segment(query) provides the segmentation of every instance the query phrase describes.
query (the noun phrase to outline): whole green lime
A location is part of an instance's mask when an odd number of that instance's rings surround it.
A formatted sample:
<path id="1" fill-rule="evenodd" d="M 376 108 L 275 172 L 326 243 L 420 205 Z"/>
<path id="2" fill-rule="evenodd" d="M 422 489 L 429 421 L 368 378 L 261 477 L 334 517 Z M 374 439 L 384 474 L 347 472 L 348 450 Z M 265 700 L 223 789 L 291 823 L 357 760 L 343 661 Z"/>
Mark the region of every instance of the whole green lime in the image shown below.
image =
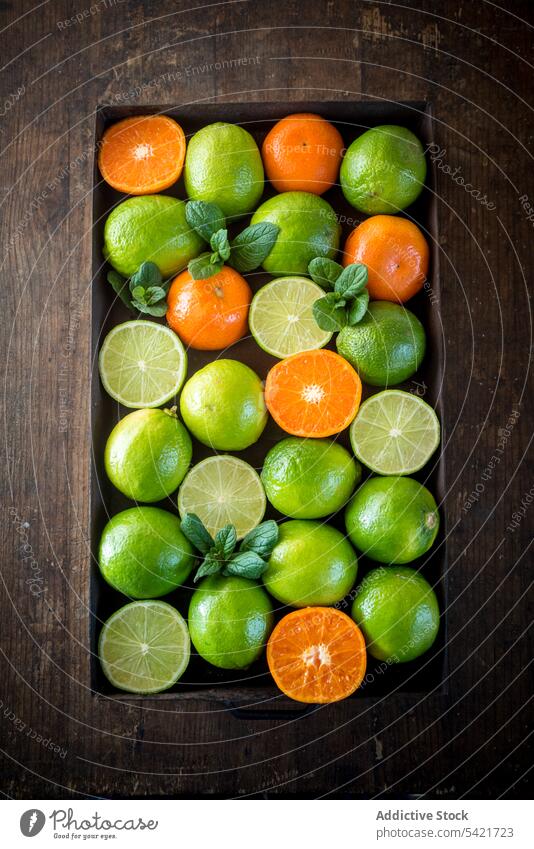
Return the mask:
<path id="1" fill-rule="evenodd" d="M 205 246 L 203 241 L 185 220 L 185 201 L 162 195 L 150 195 L 129 198 L 121 203 L 109 214 L 104 227 L 104 242 L 103 253 L 106 260 L 121 274 L 128 277 L 135 273 L 141 264 L 146 261 L 154 262 L 158 267 L 164 279 L 183 269 L 191 259 L 197 256 Z"/>
<path id="2" fill-rule="evenodd" d="M 340 183 L 346 199 L 355 208 L 369 215 L 384 213 L 394 214 L 405 208 L 415 201 L 423 189 L 426 175 L 426 162 L 423 146 L 417 137 L 405 127 L 393 125 L 382 125 L 366 131 L 351 144 L 347 150 L 340 169 Z"/>
<path id="3" fill-rule="evenodd" d="M 268 453 L 265 459 L 261 477 L 269 501 L 275 509 L 288 516 L 299 519 L 317 519 L 336 512 L 348 501 L 361 477 L 361 466 L 342 445 L 325 439 L 304 439 L 290 436 L 276 444 Z"/>
<path id="4" fill-rule="evenodd" d="M 341 229 L 334 211 L 328 202 L 314 194 L 303 192 L 288 192 L 276 195 L 263 203 L 252 216 L 251 224 L 270 222 L 280 228 L 276 242 L 263 263 L 264 270 L 274 275 L 308 275 L 308 264 L 316 257 L 326 257 L 332 259 L 338 250 Z"/>
<path id="5" fill-rule="evenodd" d="M 414 569 L 407 567 L 382 567 L 369 572 L 357 590 L 352 609 L 352 617 L 363 632 L 368 652 L 375 658 L 393 663 L 400 663 L 414 660 L 430 648 L 438 634 L 440 613 L 436 595 L 427 580 Z"/>
<path id="6" fill-rule="evenodd" d="M 143 502 L 156 502 L 168 496 L 175 491 L 185 476 L 192 458 L 192 444 L 189 434 L 173 410 L 141 409 L 126 415 L 113 429 L 108 439 L 105 450 L 105 466 L 107 474 L 113 485 L 129 498 Z"/>
<path id="7" fill-rule="evenodd" d="M 408 379 L 419 367 L 424 357 L 426 346 L 426 338 L 423 326 L 417 317 L 407 309 L 396 304 L 385 301 L 375 301 L 370 304 L 364 317 L 357 325 L 344 327 L 337 336 L 336 343 L 338 353 L 346 359 L 357 371 L 364 382 L 373 386 L 392 386 Z"/>
<path id="8" fill-rule="evenodd" d="M 216 203 L 228 218 L 244 215 L 252 211 L 262 196 L 264 185 L 264 172 L 261 156 L 257 145 L 250 133 L 238 125 L 219 122 L 204 127 L 193 135 L 188 144 L 184 169 L 184 176 L 186 191 L 190 199 Z"/>
<path id="9" fill-rule="evenodd" d="M 326 524 L 307 520 L 294 520 L 280 524 L 278 541 L 269 559 L 267 568 L 261 577 L 265 586 L 274 598 L 293 607 L 322 606 L 332 605 L 341 600 L 351 589 L 356 579 L 358 565 L 356 555 L 351 545 L 341 532 Z"/>
<path id="10" fill-rule="evenodd" d="M 181 415 L 189 431 L 202 443 L 217 450 L 232 451 L 243 450 L 257 441 L 265 428 L 268 416 L 265 404 L 262 382 L 256 373 L 246 365 L 236 360 L 222 359 L 210 363 L 192 376 L 184 386 L 180 400 Z"/>
<path id="11" fill-rule="evenodd" d="M 169 593 L 185 581 L 192 570 L 196 560 L 192 547 L 182 532 L 178 517 L 164 510 L 154 507 L 136 507 L 121 512 L 112 518 L 105 527 L 101 537 L 99 551 L 99 566 L 104 579 L 112 586 L 123 594 L 136 599 L 155 598 Z"/>
<path id="12" fill-rule="evenodd" d="M 204 579 L 193 594 L 189 608 L 188 621 L 191 640 L 199 655 L 212 665 L 225 669 L 245 669 L 262 654 L 274 623 L 271 601 L 262 587 L 255 582 L 238 576 L 213 575 Z"/>
<path id="13" fill-rule="evenodd" d="M 408 476 L 371 477 L 358 489 L 346 509 L 345 518 L 347 532 L 354 545 L 371 559 L 388 564 L 404 564 L 424 555 L 433 544 L 439 529 L 439 514 L 435 500 L 426 487 Z"/>

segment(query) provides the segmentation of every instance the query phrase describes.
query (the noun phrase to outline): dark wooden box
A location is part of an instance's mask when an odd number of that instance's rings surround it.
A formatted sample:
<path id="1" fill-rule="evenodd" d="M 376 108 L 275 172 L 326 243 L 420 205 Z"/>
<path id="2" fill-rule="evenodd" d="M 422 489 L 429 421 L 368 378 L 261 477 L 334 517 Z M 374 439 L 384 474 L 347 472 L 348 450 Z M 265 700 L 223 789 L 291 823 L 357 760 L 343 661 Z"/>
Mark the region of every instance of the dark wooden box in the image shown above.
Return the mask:
<path id="1" fill-rule="evenodd" d="M 282 695 L 271 680 L 264 659 L 241 673 L 218 670 L 193 654 L 187 671 L 171 692 L 143 698 L 114 691 L 100 669 L 97 651 L 98 636 L 104 620 L 129 600 L 108 586 L 100 576 L 97 557 L 100 534 L 108 518 L 133 504 L 114 489 L 105 475 L 103 460 L 106 440 L 115 423 L 129 411 L 109 398 L 100 384 L 97 365 L 98 351 L 106 333 L 117 323 L 131 318 L 106 281 L 106 267 L 102 256 L 103 228 L 108 211 L 125 198 L 101 180 L 95 157 L 93 196 L 92 380 L 91 395 L 92 440 L 90 606 L 91 689 L 96 694 L 125 699 L 180 700 L 195 698 L 212 699 L 229 708 L 267 718 L 298 712 L 299 706 Z M 239 123 L 248 129 L 260 144 L 275 121 L 293 112 L 317 112 L 337 125 L 347 146 L 367 128 L 382 124 L 401 124 L 413 130 L 426 148 L 433 143 L 431 106 L 424 102 L 339 102 L 197 104 L 174 108 L 162 107 L 103 106 L 97 111 L 95 151 L 106 127 L 122 118 L 140 114 L 164 113 L 179 121 L 188 138 L 201 127 L 216 121 Z M 442 422 L 444 364 L 439 281 L 437 209 L 434 169 L 429 160 L 427 185 L 420 198 L 404 213 L 421 227 L 431 245 L 431 268 L 425 288 L 408 304 L 426 326 L 428 346 L 427 355 L 418 373 L 401 388 L 421 394 L 436 410 Z M 381 698 L 391 693 L 444 693 L 447 678 L 446 621 L 443 615 L 440 633 L 431 651 L 416 661 L 391 667 L 369 658 L 367 680 L 352 698 Z M 416 477 L 430 488 L 441 507 L 441 531 L 433 548 L 424 561 L 411 564 L 422 571 L 436 589 L 442 610 L 446 610 L 446 596 L 445 435 L 442 431 L 442 447 Z M 231 348 L 224 356 L 244 360 L 264 379 L 276 360 L 261 350 L 249 337 Z M 343 227 L 342 240 L 365 217 L 348 205 L 338 185 L 324 195 L 339 216 Z M 270 447 L 286 435 L 271 420 L 258 444 L 239 454 L 259 470 Z M 217 356 L 218 352 L 189 351 L 189 375 Z M 191 590 L 182 588 L 164 598 L 186 615 Z M 264 273 L 247 275 L 254 292 L 270 278 Z M 186 198 L 182 179 L 164 194 Z M 194 449 L 194 463 L 213 452 L 197 443 Z M 375 565 L 361 556 L 358 581 Z M 177 513 L 175 497 L 158 505 Z M 342 514 L 333 518 L 332 524 L 344 530 Z M 265 517 L 284 518 L 271 507 Z M 264 199 L 275 193 L 266 182 Z M 378 390 L 364 386 L 364 398 Z M 338 438 L 349 447 L 347 431 Z M 278 610 L 278 617 L 288 610 Z"/>

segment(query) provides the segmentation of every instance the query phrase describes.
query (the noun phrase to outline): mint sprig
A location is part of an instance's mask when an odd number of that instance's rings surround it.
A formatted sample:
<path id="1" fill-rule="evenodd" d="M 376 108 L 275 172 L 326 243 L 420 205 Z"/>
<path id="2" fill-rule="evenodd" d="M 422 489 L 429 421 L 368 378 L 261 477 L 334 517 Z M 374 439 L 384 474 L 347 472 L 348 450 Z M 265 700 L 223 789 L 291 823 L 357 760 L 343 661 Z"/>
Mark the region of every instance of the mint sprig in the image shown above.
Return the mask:
<path id="1" fill-rule="evenodd" d="M 164 283 L 158 267 L 155 263 L 147 261 L 142 264 L 129 280 L 114 270 L 108 271 L 107 278 L 109 283 L 128 309 L 158 317 L 165 315 L 167 308 L 166 298 L 168 283 Z"/>
<path id="2" fill-rule="evenodd" d="M 186 205 L 185 212 L 188 223 L 209 245 L 211 250 L 203 253 L 188 263 L 188 270 L 194 280 L 206 279 L 220 271 L 225 263 L 240 272 L 248 272 L 257 268 L 269 254 L 276 241 L 279 231 L 277 226 L 268 222 L 259 223 L 246 228 L 234 239 L 230 242 L 223 212 L 217 205 L 200 201 L 189 201 Z"/>
<path id="3" fill-rule="evenodd" d="M 347 325 L 353 326 L 360 322 L 366 313 L 369 301 L 369 294 L 366 288 L 368 277 L 368 271 L 366 265 L 359 263 L 353 263 L 343 268 L 340 264 L 320 256 L 310 262 L 308 269 L 311 278 L 323 288 L 328 290 L 324 297 L 318 299 L 313 306 L 313 315 L 320 328 L 329 332 L 337 332 Z"/>
<path id="4" fill-rule="evenodd" d="M 238 575 L 252 580 L 259 578 L 267 567 L 267 561 L 278 540 L 279 531 L 276 522 L 271 520 L 262 523 L 247 534 L 236 552 L 237 540 L 236 528 L 229 523 L 212 537 L 196 514 L 188 513 L 181 522 L 181 530 L 194 547 L 198 549 L 203 556 L 203 560 L 194 577 L 195 583 L 203 577 L 220 573 L 224 576 Z"/>

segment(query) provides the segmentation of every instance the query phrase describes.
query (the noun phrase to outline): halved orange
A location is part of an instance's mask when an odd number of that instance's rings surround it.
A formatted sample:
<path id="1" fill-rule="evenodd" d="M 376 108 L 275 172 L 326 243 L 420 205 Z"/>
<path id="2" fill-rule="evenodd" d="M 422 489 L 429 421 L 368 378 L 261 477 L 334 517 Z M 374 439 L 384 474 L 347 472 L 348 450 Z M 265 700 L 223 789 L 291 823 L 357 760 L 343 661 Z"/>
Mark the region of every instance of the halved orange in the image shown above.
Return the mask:
<path id="1" fill-rule="evenodd" d="M 133 195 L 140 195 L 156 193 L 173 185 L 181 175 L 185 158 L 186 144 L 185 135 L 180 125 L 172 119 L 163 115 L 130 117 L 118 122 L 106 130 L 103 136 L 98 159 L 99 169 L 105 181 L 115 189 Z"/>
<path id="2" fill-rule="evenodd" d="M 321 704 L 338 701 L 352 694 L 360 685 L 365 675 L 367 659 L 364 637 L 360 629 L 349 616 L 335 608 L 323 607 L 309 607 L 289 613 L 274 628 L 267 645 L 267 658 L 269 669 L 279 689 L 286 695 L 299 702 Z"/>
<path id="3" fill-rule="evenodd" d="M 319 438 L 337 434 L 350 424 L 356 415 L 361 401 L 362 385 L 358 374 L 345 359 L 333 351 L 321 349 L 295 354 L 277 363 L 268 373 L 265 388 L 265 399 L 268 410 L 278 425 L 290 435 Z"/>

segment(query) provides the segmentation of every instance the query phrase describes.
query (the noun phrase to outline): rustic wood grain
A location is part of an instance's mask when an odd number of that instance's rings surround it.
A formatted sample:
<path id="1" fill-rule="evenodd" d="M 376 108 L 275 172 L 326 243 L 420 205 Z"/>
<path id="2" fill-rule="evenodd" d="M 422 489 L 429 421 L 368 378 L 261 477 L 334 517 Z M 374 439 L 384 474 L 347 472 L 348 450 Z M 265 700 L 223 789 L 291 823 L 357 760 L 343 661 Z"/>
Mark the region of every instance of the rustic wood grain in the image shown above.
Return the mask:
<path id="1" fill-rule="evenodd" d="M 533 428 L 528 366 L 531 343 L 532 228 L 519 199 L 527 194 L 533 207 L 531 53 L 534 18 L 529 2 L 508 3 L 508 11 L 487 3 L 295 2 L 258 3 L 109 2 L 68 27 L 62 22 L 91 3 L 50 2 L 34 12 L 28 0 L 2 4 L 3 60 L 1 103 L 10 102 L 1 122 L 2 175 L 0 188 L 3 276 L 4 449 L 2 487 L 5 515 L 2 551 L 1 791 L 7 797 L 121 796 L 357 796 L 427 794 L 432 797 L 520 795 L 527 793 L 529 669 L 532 654 L 525 635 L 533 616 L 527 603 L 533 506 L 514 529 L 509 524 L 534 484 L 531 464 L 525 456 Z M 237 718 L 212 702 L 124 704 L 92 696 L 88 689 L 88 476 L 92 144 L 95 110 L 100 103 L 179 103 L 277 99 L 364 99 L 433 100 L 438 141 L 443 151 L 438 180 L 444 330 L 447 356 L 445 429 L 448 441 L 449 621 L 451 672 L 449 695 L 363 700 L 320 709 L 301 719 L 262 723 Z M 455 182 L 443 166 L 457 171 L 495 206 L 485 207 Z"/>

